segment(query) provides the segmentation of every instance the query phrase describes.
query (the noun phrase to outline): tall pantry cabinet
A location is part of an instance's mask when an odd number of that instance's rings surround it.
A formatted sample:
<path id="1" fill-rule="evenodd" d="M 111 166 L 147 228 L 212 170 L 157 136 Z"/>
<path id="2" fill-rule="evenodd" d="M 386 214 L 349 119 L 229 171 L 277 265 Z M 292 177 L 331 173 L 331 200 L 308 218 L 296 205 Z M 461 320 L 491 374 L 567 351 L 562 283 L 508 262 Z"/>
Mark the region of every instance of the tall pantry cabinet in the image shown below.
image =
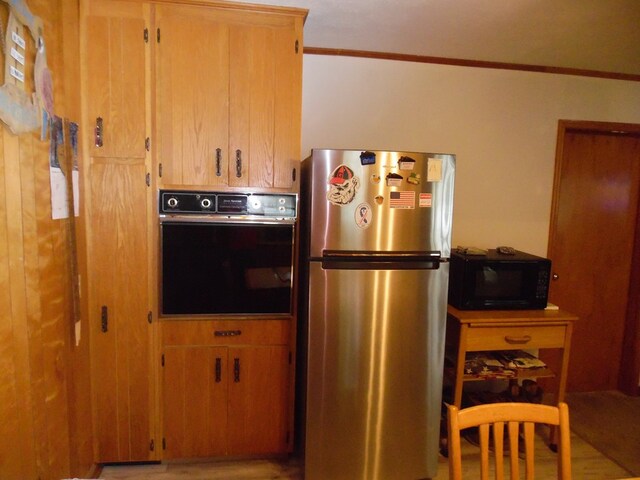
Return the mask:
<path id="1" fill-rule="evenodd" d="M 147 92 L 149 48 L 142 35 L 149 22 L 150 7 L 144 4 L 98 0 L 82 3 L 81 46 L 82 106 L 83 111 L 82 138 L 87 245 L 90 345 L 95 461 L 101 462 L 154 460 L 155 384 L 153 369 L 152 283 L 151 262 L 152 246 L 150 228 L 152 193 L 150 185 L 151 157 L 146 147 L 149 126 L 148 109 L 150 97 Z"/>
<path id="2" fill-rule="evenodd" d="M 162 2 L 130 0 L 81 0 L 81 56 L 83 187 L 86 221 L 93 413 L 96 463 L 158 460 L 174 456 L 162 448 L 168 405 L 163 399 L 160 334 L 164 320 L 158 318 L 158 240 L 157 201 L 159 188 L 282 191 L 295 189 L 300 149 L 302 48 L 302 27 L 306 10 L 238 4 L 213 0 Z M 219 452 L 243 455 L 242 439 L 236 440 L 237 448 L 226 447 Z M 226 399 L 227 405 L 218 410 L 232 412 L 244 404 Z M 214 425 L 226 425 L 227 418 L 213 418 Z M 290 348 L 283 345 L 283 367 Z M 287 450 L 291 442 L 278 442 Z M 293 410 L 287 404 L 285 416 Z M 185 437 L 184 442 L 201 440 Z M 225 435 L 215 427 L 212 432 Z"/>

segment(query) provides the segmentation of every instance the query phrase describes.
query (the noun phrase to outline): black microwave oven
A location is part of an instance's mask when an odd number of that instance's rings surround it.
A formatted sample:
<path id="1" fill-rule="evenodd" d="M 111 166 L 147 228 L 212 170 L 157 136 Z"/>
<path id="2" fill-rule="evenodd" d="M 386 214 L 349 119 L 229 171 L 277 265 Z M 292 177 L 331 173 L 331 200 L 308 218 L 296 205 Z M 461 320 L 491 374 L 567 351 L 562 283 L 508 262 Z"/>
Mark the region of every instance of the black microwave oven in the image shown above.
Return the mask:
<path id="1" fill-rule="evenodd" d="M 480 310 L 493 309 L 497 310 L 534 309 L 544 309 L 547 305 L 551 260 L 515 250 L 505 253 L 494 250 L 487 250 L 485 254 L 470 254 L 465 250 L 453 250 L 450 261 L 449 294 L 448 303 L 461 310 Z"/>

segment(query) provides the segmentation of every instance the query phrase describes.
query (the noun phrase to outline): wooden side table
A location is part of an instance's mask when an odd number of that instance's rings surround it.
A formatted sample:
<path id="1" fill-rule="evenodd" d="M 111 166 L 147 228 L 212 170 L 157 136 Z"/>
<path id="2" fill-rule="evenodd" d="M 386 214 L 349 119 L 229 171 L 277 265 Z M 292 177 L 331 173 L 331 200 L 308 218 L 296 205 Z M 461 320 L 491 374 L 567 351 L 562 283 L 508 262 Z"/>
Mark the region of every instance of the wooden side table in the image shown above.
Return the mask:
<path id="1" fill-rule="evenodd" d="M 448 305 L 446 341 L 448 348 L 453 348 L 456 353 L 454 368 L 445 368 L 445 376 L 451 380 L 453 385 L 453 405 L 461 408 L 463 385 L 465 381 L 476 381 L 485 379 L 476 375 L 467 375 L 464 371 L 466 352 L 495 351 L 499 350 L 560 349 L 562 353 L 559 371 L 555 373 L 551 368 L 535 369 L 519 369 L 514 379 L 537 378 L 558 376 L 558 386 L 553 403 L 564 401 L 572 331 L 574 322 L 578 319 L 575 315 L 559 309 L 551 310 L 460 310 Z M 552 448 L 556 444 L 552 436 Z"/>

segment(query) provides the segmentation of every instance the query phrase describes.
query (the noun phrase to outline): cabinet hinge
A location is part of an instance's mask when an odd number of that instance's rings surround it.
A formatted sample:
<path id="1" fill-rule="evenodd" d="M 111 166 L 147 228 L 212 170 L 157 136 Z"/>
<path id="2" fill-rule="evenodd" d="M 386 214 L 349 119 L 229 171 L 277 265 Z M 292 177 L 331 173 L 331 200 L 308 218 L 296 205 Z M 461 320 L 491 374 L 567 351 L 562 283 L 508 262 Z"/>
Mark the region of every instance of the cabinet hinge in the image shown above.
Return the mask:
<path id="1" fill-rule="evenodd" d="M 150 187 L 151 183 L 150 173 L 147 172 L 145 176 L 145 182 L 148 187 Z"/>
<path id="2" fill-rule="evenodd" d="M 163 450 L 166 450 L 166 440 L 164 437 L 162 440 L 162 444 Z"/>
<path id="3" fill-rule="evenodd" d="M 150 447 L 150 451 L 154 451 L 155 447 L 153 438 L 152 440 L 151 438 L 149 449 Z"/>
<path id="4" fill-rule="evenodd" d="M 159 163 L 158 170 L 159 177 L 162 177 L 163 173 L 163 167 L 162 163 Z"/>
<path id="5" fill-rule="evenodd" d="M 153 316 L 152 311 L 149 311 L 147 316 L 147 320 L 150 325 L 153 321 Z"/>
<path id="6" fill-rule="evenodd" d="M 165 356 L 163 353 L 161 356 L 161 366 L 164 367 L 165 365 Z"/>
<path id="7" fill-rule="evenodd" d="M 148 28 L 145 28 L 144 31 L 144 42 L 147 43 L 148 43 L 149 37 L 149 33 Z"/>
<path id="8" fill-rule="evenodd" d="M 148 137 L 146 137 L 145 142 L 145 147 L 146 151 L 150 151 L 150 138 Z"/>
<path id="9" fill-rule="evenodd" d="M 299 42 L 297 39 L 295 42 L 295 53 L 297 54 L 299 51 Z"/>
<path id="10" fill-rule="evenodd" d="M 157 28 L 157 43 L 160 43 L 160 28 Z"/>

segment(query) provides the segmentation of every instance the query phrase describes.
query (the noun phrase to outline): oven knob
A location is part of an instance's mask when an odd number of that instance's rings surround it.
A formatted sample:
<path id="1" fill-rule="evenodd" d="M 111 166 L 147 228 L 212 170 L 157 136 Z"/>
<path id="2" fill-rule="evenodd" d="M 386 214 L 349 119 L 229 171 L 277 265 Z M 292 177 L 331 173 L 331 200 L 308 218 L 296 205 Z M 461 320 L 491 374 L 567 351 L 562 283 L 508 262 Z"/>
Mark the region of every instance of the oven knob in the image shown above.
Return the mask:
<path id="1" fill-rule="evenodd" d="M 168 207 L 172 208 L 176 208 L 178 204 L 178 199 L 175 197 L 170 197 L 167 201 L 167 203 Z"/>
<path id="2" fill-rule="evenodd" d="M 200 203 L 202 208 L 204 209 L 208 209 L 211 207 L 212 203 L 210 199 L 208 198 L 203 198 Z"/>

